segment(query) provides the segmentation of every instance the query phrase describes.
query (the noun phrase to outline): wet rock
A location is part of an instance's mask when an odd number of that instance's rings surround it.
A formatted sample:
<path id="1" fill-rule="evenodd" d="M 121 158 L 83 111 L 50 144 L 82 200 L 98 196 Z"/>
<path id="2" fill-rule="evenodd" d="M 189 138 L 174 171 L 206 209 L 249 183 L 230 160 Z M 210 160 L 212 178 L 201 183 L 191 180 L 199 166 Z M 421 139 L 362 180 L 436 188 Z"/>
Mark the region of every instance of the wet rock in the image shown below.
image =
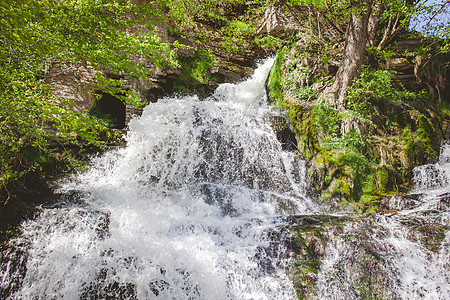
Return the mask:
<path id="1" fill-rule="evenodd" d="M 327 243 L 331 235 L 341 233 L 345 223 L 350 222 L 354 218 L 343 216 L 321 215 L 288 216 L 286 220 L 289 225 L 288 227 L 291 234 L 291 238 L 287 244 L 292 259 L 287 267 L 288 273 L 295 287 L 297 294 L 300 299 L 311 299 L 316 290 L 316 285 L 318 277 L 318 272 L 320 268 L 325 254 Z"/>
<path id="2" fill-rule="evenodd" d="M 430 251 L 437 253 L 441 248 L 442 243 L 445 238 L 446 232 L 450 229 L 450 225 L 444 225 L 437 220 L 429 217 L 425 218 L 418 216 L 411 218 L 402 218 L 400 222 L 410 230 L 408 236 L 410 240 L 414 241 L 418 241 L 425 247 Z"/>
<path id="3" fill-rule="evenodd" d="M 288 117 L 280 116 L 274 116 L 272 122 L 272 126 L 274 129 L 277 139 L 281 143 L 283 150 L 288 151 L 294 151 L 298 148 L 296 147 L 297 143 L 295 134 L 292 129 L 292 126 L 288 120 Z"/>
<path id="4" fill-rule="evenodd" d="M 406 209 L 411 209 L 418 206 L 422 203 L 422 194 L 420 193 L 414 193 L 416 194 L 398 195 L 385 199 L 383 202 L 381 207 L 383 211 L 393 211 L 393 212 Z"/>

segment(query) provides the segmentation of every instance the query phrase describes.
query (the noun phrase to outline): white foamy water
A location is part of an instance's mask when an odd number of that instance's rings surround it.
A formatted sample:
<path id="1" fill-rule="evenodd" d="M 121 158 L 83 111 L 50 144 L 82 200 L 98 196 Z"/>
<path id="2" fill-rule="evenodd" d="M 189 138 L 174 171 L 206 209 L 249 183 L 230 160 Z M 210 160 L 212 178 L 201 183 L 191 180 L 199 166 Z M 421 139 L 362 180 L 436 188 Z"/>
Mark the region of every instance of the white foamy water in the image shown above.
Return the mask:
<path id="1" fill-rule="evenodd" d="M 38 218 L 23 224 L 23 234 L 14 241 L 16 252 L 11 254 L 10 262 L 2 272 L 1 289 L 12 299 L 290 299 L 296 298 L 292 285 L 284 271 L 283 258 L 278 256 L 272 238 L 281 222 L 278 216 L 288 213 L 310 213 L 318 210 L 304 194 L 304 163 L 294 157 L 293 153 L 283 151 L 270 126 L 270 119 L 276 114 L 266 102 L 264 83 L 273 62 L 272 58 L 260 66 L 253 77 L 242 83 L 221 85 L 210 99 L 201 102 L 197 97 L 171 98 L 162 99 L 146 107 L 142 116 L 131 120 L 126 146 L 96 158 L 90 170 L 71 179 L 62 185 L 61 190 L 65 195 L 56 206 L 43 209 Z"/>
<path id="2" fill-rule="evenodd" d="M 429 164 L 415 168 L 414 173 L 415 188 L 411 194 L 403 196 L 395 196 L 388 203 L 390 213 L 375 215 L 369 220 L 349 224 L 344 228 L 343 233 L 332 236 L 326 250 L 327 253 L 318 276 L 318 299 L 364 299 L 375 295 L 383 299 L 450 299 L 450 225 L 449 210 L 450 188 L 450 144 L 447 142 L 442 145 L 439 161 L 435 164 Z"/>
<path id="3" fill-rule="evenodd" d="M 448 141 L 441 147 L 439 161 L 438 163 L 425 165 L 414 168 L 413 172 L 415 185 L 415 192 L 426 192 L 428 193 L 433 192 L 438 193 L 442 191 L 450 191 L 450 142 Z"/>

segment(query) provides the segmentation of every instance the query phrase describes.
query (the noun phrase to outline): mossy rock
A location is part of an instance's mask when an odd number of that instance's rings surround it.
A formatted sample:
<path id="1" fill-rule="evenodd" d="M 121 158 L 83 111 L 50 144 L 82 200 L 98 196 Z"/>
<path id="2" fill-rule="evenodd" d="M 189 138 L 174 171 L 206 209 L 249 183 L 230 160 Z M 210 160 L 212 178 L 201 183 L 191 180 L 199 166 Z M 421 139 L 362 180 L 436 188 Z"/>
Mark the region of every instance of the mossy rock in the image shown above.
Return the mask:
<path id="1" fill-rule="evenodd" d="M 315 292 L 317 277 L 321 264 L 321 260 L 324 257 L 326 244 L 331 234 L 341 233 L 345 224 L 356 219 L 349 217 L 343 217 L 327 215 L 315 215 L 313 216 L 290 216 L 288 221 L 292 224 L 288 227 L 291 234 L 291 241 L 288 246 L 292 254 L 293 258 L 287 268 L 289 276 L 293 282 L 298 298 L 299 299 L 312 299 Z"/>

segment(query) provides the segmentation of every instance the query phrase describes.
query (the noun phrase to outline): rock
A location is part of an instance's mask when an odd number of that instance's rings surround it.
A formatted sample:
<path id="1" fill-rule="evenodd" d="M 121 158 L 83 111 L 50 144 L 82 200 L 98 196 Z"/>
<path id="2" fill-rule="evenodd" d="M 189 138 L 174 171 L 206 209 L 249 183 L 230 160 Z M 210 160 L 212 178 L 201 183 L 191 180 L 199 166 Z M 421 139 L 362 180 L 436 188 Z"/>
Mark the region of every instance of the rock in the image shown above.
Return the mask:
<path id="1" fill-rule="evenodd" d="M 266 34 L 270 34 L 274 36 L 280 36 L 292 33 L 296 31 L 301 27 L 295 15 L 292 11 L 293 9 L 292 7 L 288 8 L 284 7 L 280 2 L 276 2 L 274 5 L 266 9 L 264 17 L 261 21 L 259 27 L 257 31 L 257 35 Z"/>
<path id="2" fill-rule="evenodd" d="M 291 237 L 287 245 L 288 250 L 292 259 L 287 267 L 288 273 L 293 283 L 299 299 L 310 299 L 315 294 L 316 290 L 317 276 L 322 263 L 321 261 L 326 253 L 326 246 L 330 237 L 343 231 L 344 224 L 351 221 L 352 217 L 343 217 L 328 215 L 298 215 L 287 217 L 287 221 L 290 225 L 288 227 L 291 234 Z"/>
<path id="3" fill-rule="evenodd" d="M 90 86 L 93 86 L 95 82 L 95 74 L 97 73 L 91 66 L 75 65 L 53 65 L 50 69 L 45 80 L 45 82 L 51 85 L 53 93 L 56 98 L 63 98 L 74 102 L 74 106 L 71 108 L 75 111 L 80 112 L 88 110 L 92 108 L 92 104 L 95 100 L 93 96 L 89 91 Z"/>
<path id="4" fill-rule="evenodd" d="M 216 66 L 211 69 L 210 72 L 213 75 L 218 77 L 220 81 L 224 81 L 235 82 L 241 79 L 242 77 L 241 73 L 237 72 L 234 71 L 229 69 L 224 66 Z"/>

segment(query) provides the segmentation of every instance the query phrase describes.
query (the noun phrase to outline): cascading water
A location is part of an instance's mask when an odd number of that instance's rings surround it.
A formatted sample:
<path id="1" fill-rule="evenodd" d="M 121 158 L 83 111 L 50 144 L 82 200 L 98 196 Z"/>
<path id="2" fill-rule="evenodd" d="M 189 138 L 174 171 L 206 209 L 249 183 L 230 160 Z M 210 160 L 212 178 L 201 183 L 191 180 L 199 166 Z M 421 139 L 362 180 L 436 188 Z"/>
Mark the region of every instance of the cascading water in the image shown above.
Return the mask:
<path id="1" fill-rule="evenodd" d="M 326 250 L 327 254 L 322 264 L 317 285 L 319 299 L 426 299 L 450 299 L 450 224 L 449 211 L 450 189 L 450 143 L 442 145 L 439 163 L 417 167 L 414 171 L 415 190 L 408 195 L 392 197 L 387 205 L 388 213 L 374 215 L 371 219 L 347 224 L 341 233 L 331 237 Z"/>
<path id="2" fill-rule="evenodd" d="M 93 159 L 91 169 L 60 184 L 61 199 L 53 206 L 41 208 L 39 216 L 22 224 L 23 233 L 10 242 L 8 257 L 1 260 L 0 298 L 19 299 L 296 299 L 294 288 L 285 271 L 285 262 L 292 249 L 282 249 L 286 221 L 307 229 L 303 237 L 306 243 L 299 256 L 305 258 L 308 251 L 316 252 L 321 261 L 296 262 L 305 267 L 296 277 L 316 285 L 310 293 L 304 281 L 297 286 L 297 292 L 314 299 L 450 299 L 449 216 L 450 182 L 450 143 L 443 145 L 439 163 L 418 167 L 414 171 L 415 191 L 408 195 L 393 197 L 385 206 L 389 212 L 368 217 L 341 216 L 311 217 L 324 211 L 305 195 L 305 164 L 291 152 L 284 151 L 271 127 L 272 119 L 278 115 L 266 101 L 264 82 L 273 63 L 272 59 L 259 66 L 252 78 L 239 84 L 222 84 L 209 99 L 201 101 L 196 97 L 162 99 L 146 107 L 142 116 L 130 121 L 126 146 Z M 320 229 L 325 220 L 339 220 Z M 288 214 L 310 215 L 287 218 L 279 217 Z M 324 249 L 316 242 L 323 239 Z M 321 265 L 317 275 L 313 269 Z"/>
<path id="3" fill-rule="evenodd" d="M 40 216 L 23 224 L 23 234 L 12 242 L 15 250 L 2 270 L 1 292 L 4 297 L 15 299 L 278 299 L 295 299 L 295 293 L 272 244 L 271 235 L 277 235 L 276 230 L 282 219 L 276 216 L 286 213 L 311 213 L 318 209 L 304 194 L 304 163 L 295 158 L 293 153 L 283 151 L 270 125 L 270 118 L 277 114 L 266 102 L 264 84 L 272 63 L 272 58 L 260 66 L 251 79 L 239 84 L 222 84 L 211 98 L 201 101 L 196 97 L 172 98 L 163 99 L 146 107 L 141 116 L 130 121 L 126 147 L 112 151 L 94 159 L 91 169 L 62 184 L 61 191 L 65 196 L 53 207 L 42 208 Z"/>

